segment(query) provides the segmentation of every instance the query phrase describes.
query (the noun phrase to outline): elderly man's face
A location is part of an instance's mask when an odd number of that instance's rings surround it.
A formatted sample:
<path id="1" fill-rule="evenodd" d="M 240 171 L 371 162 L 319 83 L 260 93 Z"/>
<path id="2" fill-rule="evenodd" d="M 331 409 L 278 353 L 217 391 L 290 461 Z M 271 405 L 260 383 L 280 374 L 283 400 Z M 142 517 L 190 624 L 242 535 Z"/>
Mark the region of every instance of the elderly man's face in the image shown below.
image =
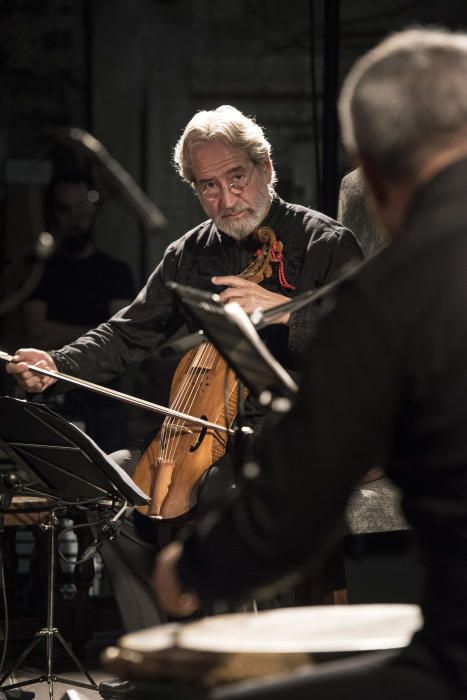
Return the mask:
<path id="1" fill-rule="evenodd" d="M 253 164 L 245 150 L 232 147 L 222 140 L 194 146 L 191 156 L 194 180 L 202 208 L 221 231 L 238 240 L 246 237 L 263 221 L 270 207 L 272 198 L 268 185 L 271 179 L 271 167 L 269 162 Z M 236 182 L 244 183 L 244 190 L 238 194 L 234 193 Z M 213 196 L 212 190 L 218 194 Z"/>

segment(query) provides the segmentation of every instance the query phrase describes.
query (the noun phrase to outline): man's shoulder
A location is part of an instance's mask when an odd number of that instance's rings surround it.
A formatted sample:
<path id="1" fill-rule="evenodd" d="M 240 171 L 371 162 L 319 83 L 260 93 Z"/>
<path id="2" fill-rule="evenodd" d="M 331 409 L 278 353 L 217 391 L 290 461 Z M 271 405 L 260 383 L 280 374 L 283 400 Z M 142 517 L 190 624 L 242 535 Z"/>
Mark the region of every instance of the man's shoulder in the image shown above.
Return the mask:
<path id="1" fill-rule="evenodd" d="M 293 203 L 283 202 L 283 205 L 286 217 L 295 222 L 303 227 L 303 231 L 312 238 L 317 240 L 321 238 L 327 239 L 331 238 L 333 239 L 342 237 L 345 233 L 349 231 L 344 225 L 333 218 L 309 206 Z"/>
<path id="2" fill-rule="evenodd" d="M 358 240 L 354 233 L 340 222 L 325 214 L 308 206 L 283 202 L 281 204 L 283 213 L 282 220 L 282 225 L 288 233 L 286 247 L 312 252 L 314 263 L 327 265 L 327 261 L 336 256 L 343 259 L 352 260 L 359 260 L 363 258 L 363 253 Z"/>
<path id="3" fill-rule="evenodd" d="M 192 228 L 181 236 L 170 243 L 167 249 L 166 253 L 173 254 L 181 253 L 186 247 L 190 247 L 198 245 L 202 245 L 206 243 L 212 235 L 212 221 L 208 219 Z"/>

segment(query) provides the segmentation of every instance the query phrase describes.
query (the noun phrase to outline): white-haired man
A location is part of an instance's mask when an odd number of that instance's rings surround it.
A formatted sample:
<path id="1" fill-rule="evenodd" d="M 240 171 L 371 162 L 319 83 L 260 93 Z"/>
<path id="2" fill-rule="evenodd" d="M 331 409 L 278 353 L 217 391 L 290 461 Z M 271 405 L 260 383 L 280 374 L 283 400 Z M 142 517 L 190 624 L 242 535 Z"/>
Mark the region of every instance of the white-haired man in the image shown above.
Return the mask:
<path id="1" fill-rule="evenodd" d="M 92 331 L 60 350 L 49 353 L 21 348 L 7 368 L 28 392 L 41 392 L 54 381 L 27 370 L 28 362 L 97 382 L 104 381 L 123 372 L 125 368 L 148 357 L 186 323 L 194 331 L 192 321 L 184 317 L 166 283 L 171 280 L 207 291 L 219 291 L 223 301 L 234 299 L 248 312 L 258 307 L 265 309 L 276 306 L 297 293 L 323 285 L 338 275 L 343 265 L 362 258 L 361 248 L 352 233 L 334 220 L 308 208 L 286 203 L 274 193 L 276 177 L 271 158 L 271 147 L 261 127 L 234 107 L 222 106 L 215 110 L 198 112 L 186 127 L 175 149 L 175 163 L 183 179 L 189 183 L 208 219 L 169 246 L 162 260 L 132 304 Z M 110 576 L 125 628 L 129 631 L 157 624 L 160 620 L 151 585 L 151 575 L 157 532 L 153 520 L 137 513 L 126 521 L 117 540 L 102 547 L 104 561 Z M 269 337 L 272 351 L 282 359 L 299 354 L 319 312 L 316 306 L 282 318 Z M 274 251 L 271 276 L 256 284 L 239 276 L 255 258 L 260 243 L 250 235 L 261 224 L 272 228 L 281 245 Z M 139 456 L 132 451 L 117 458 L 129 471 Z"/>
<path id="2" fill-rule="evenodd" d="M 318 700 L 341 697 L 388 700 L 418 697 L 429 700 L 467 697 L 467 444 L 465 428 L 467 417 L 467 234 L 467 208 L 465 192 L 467 177 L 467 35 L 420 29 L 395 34 L 359 60 L 345 81 L 339 102 L 343 140 L 352 158 L 363 170 L 372 206 L 393 242 L 340 286 L 332 309 L 321 320 L 308 352 L 309 359 L 298 398 L 290 413 L 262 436 L 258 459 L 269 482 L 260 477 L 246 486 L 242 495 L 215 522 L 200 528 L 182 544 L 174 543 L 160 555 L 154 581 L 159 597 L 171 613 L 193 611 L 199 601 L 237 600 L 320 557 L 337 533 L 347 498 L 364 471 L 382 459 L 387 472 L 403 491 L 404 511 L 418 538 L 425 575 L 422 604 L 425 625 L 403 652 L 383 661 L 360 662 L 339 672 L 312 671 L 278 683 L 268 683 L 238 697 L 259 700 L 285 698 Z"/>

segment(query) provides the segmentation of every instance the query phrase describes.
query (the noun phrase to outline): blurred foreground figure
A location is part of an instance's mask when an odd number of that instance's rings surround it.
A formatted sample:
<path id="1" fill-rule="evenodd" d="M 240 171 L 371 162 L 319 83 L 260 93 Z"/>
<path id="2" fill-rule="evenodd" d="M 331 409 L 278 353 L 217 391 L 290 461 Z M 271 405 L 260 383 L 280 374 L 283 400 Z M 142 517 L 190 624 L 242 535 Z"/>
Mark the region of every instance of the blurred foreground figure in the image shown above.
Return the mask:
<path id="1" fill-rule="evenodd" d="M 396 699 L 419 697 L 425 700 L 467 697 L 467 310 L 467 197 L 467 35 L 427 30 L 410 30 L 393 35 L 358 61 L 345 82 L 339 104 L 343 139 L 349 153 L 364 174 L 370 204 L 392 240 L 386 248 L 340 285 L 333 308 L 322 318 L 308 352 L 308 362 L 297 401 L 287 416 L 264 431 L 258 452 L 260 477 L 250 481 L 236 500 L 217 517 L 201 522 L 182 544 L 174 543 L 160 555 L 154 581 L 159 598 L 171 613 L 191 612 L 199 602 L 238 600 L 268 587 L 312 562 L 319 561 L 339 533 L 347 498 L 364 472 L 379 462 L 403 492 L 403 509 L 418 538 L 425 575 L 423 597 L 424 626 L 404 651 L 366 664 L 361 661 L 331 673 L 319 670 L 253 694 L 253 698 L 363 698 Z"/>

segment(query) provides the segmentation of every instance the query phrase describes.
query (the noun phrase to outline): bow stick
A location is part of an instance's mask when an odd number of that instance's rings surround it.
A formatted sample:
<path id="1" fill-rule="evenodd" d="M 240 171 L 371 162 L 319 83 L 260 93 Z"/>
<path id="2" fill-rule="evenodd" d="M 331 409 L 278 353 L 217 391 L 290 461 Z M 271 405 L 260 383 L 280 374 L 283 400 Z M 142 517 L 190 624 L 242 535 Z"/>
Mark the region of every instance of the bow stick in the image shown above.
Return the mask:
<path id="1" fill-rule="evenodd" d="M 61 380 L 116 399 L 129 404 L 144 408 L 150 411 L 164 415 L 182 419 L 216 431 L 234 434 L 234 430 L 225 426 L 219 425 L 191 415 L 180 412 L 146 400 L 138 398 L 122 392 L 112 389 L 63 373 L 45 369 L 31 365 L 27 365 L 28 369 L 39 374 Z M 7 362 L 14 362 L 13 356 L 3 351 L 0 351 L 0 360 Z"/>

